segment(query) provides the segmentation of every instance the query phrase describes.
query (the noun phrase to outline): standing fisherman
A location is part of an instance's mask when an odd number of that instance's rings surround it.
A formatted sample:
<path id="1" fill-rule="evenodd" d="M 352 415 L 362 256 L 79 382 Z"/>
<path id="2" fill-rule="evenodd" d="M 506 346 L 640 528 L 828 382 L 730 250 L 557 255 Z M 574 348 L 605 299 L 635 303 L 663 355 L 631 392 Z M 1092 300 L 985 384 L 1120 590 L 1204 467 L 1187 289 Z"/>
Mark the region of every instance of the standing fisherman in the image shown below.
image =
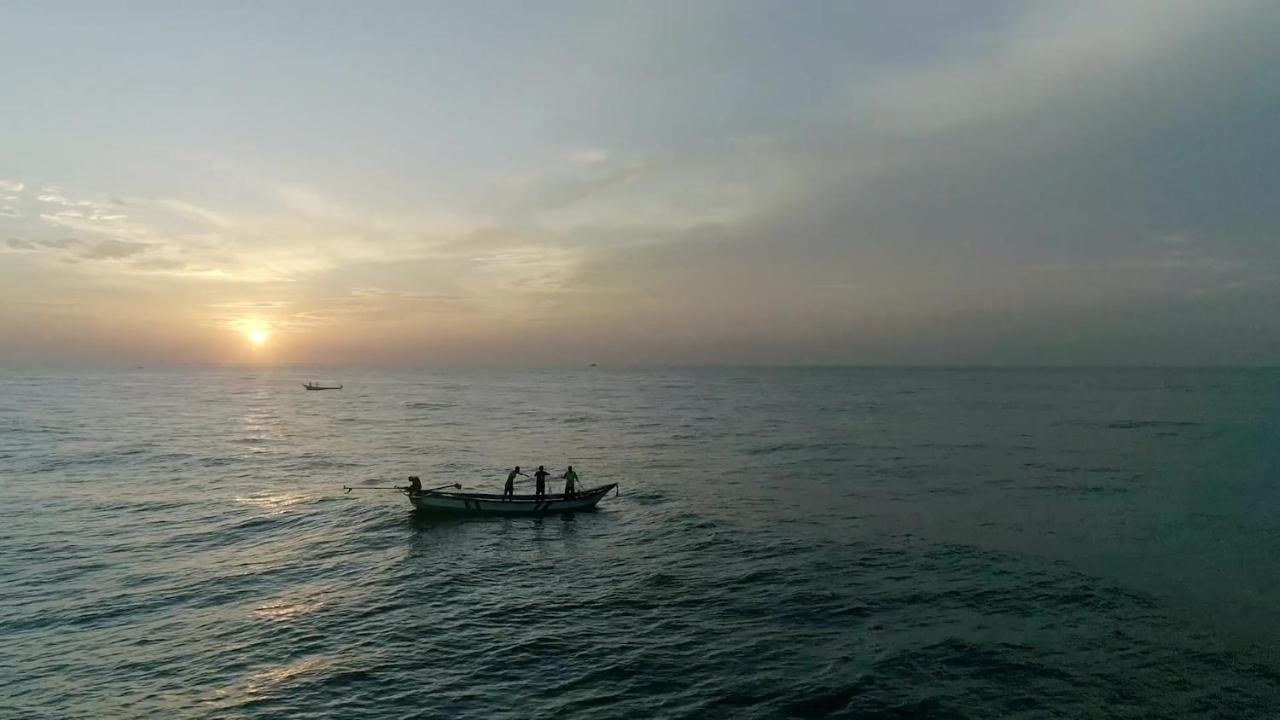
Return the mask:
<path id="1" fill-rule="evenodd" d="M 569 465 L 563 476 L 565 481 L 564 496 L 567 500 L 576 497 L 576 493 L 575 486 L 578 476 L 574 470 L 572 465 Z"/>
<path id="2" fill-rule="evenodd" d="M 506 501 L 513 499 L 514 481 L 517 475 L 528 477 L 526 474 L 521 471 L 519 466 L 516 466 L 508 475 L 504 489 L 503 500 Z"/>
<path id="3" fill-rule="evenodd" d="M 534 475 L 536 483 L 536 488 L 535 493 L 537 500 L 542 501 L 545 495 L 545 482 L 550 473 L 545 470 L 544 466 L 540 465 Z"/>

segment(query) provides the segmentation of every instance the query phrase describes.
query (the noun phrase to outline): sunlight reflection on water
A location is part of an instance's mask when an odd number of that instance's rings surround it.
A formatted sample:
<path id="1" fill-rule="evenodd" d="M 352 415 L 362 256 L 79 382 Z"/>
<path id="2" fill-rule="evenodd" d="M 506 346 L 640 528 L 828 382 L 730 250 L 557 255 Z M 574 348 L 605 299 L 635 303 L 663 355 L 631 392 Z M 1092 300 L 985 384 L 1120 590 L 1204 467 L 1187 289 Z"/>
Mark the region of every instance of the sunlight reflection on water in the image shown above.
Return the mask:
<path id="1" fill-rule="evenodd" d="M 576 716 L 597 718 L 858 716 L 1089 717 L 1097 697 L 1120 697 L 1154 717 L 1266 717 L 1280 702 L 1275 667 L 1278 523 L 1273 422 L 1280 375 L 1237 371 L 888 371 L 864 370 L 470 373 L 349 371 L 343 393 L 305 393 L 285 370 L 185 370 L 55 377 L 4 386 L 0 541 L 0 664 L 22 670 L 0 688 L 0 709 L 24 717 L 232 718 L 325 717 L 376 720 L 420 715 L 483 720 Z M 572 461 L 587 484 L 622 483 L 595 514 L 530 519 L 420 518 L 396 492 L 342 493 L 342 486 L 402 484 L 407 474 L 493 492 L 511 465 L 560 467 Z"/>
<path id="2" fill-rule="evenodd" d="M 267 515 L 276 515 L 285 513 L 292 506 L 309 498 L 301 493 L 287 493 L 280 494 L 249 496 L 236 496 L 234 502 L 262 510 Z"/>

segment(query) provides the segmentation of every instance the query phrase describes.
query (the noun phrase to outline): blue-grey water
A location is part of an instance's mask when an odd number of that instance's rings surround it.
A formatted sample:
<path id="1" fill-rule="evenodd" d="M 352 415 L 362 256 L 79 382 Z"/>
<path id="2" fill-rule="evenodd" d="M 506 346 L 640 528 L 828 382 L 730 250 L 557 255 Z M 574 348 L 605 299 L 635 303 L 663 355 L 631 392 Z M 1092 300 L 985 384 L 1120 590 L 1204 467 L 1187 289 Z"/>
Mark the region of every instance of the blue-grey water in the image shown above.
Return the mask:
<path id="1" fill-rule="evenodd" d="M 1280 704 L 1280 370 L 724 370 L 484 372 L 258 369 L 138 369 L 88 372 L 6 371 L 0 375 L 0 716 L 7 718 L 1272 718 Z M 596 513 L 560 518 L 437 520 L 416 517 L 396 493 L 342 493 L 341 485 L 401 483 L 406 475 L 493 491 L 516 464 L 578 467 L 584 484 L 621 483 Z M 299 383 L 312 378 L 346 383 L 342 391 L 305 393 Z"/>

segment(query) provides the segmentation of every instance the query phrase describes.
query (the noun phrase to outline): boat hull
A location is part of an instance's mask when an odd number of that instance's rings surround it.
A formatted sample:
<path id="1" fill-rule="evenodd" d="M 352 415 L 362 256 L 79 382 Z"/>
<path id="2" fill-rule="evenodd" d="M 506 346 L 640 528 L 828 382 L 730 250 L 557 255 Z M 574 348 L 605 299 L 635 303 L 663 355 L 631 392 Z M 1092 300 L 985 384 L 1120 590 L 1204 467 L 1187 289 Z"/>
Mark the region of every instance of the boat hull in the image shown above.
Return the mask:
<path id="1" fill-rule="evenodd" d="M 570 499 L 560 494 L 548 494 L 540 499 L 532 495 L 517 495 L 507 501 L 499 494 L 457 493 L 430 491 L 418 493 L 408 496 L 411 502 L 419 512 L 447 514 L 526 515 L 540 515 L 589 511 L 594 509 L 602 498 L 617 487 L 615 483 L 580 492 Z"/>

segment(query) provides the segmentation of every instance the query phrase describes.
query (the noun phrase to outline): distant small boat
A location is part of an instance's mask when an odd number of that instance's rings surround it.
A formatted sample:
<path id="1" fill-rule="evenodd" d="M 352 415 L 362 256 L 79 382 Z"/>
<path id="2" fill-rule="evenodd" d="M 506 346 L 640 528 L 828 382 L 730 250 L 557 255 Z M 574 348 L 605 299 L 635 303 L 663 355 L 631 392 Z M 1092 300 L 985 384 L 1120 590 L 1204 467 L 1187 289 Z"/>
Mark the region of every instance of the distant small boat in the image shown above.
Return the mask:
<path id="1" fill-rule="evenodd" d="M 309 391 L 332 390 L 339 390 L 343 389 L 343 385 L 325 385 L 312 382 L 302 384 L 304 388 Z"/>
<path id="2" fill-rule="evenodd" d="M 534 495 L 514 495 L 509 500 L 498 494 L 448 492 L 435 490 L 428 490 L 409 495 L 409 499 L 417 510 L 429 513 L 509 515 L 539 515 L 593 510 L 602 498 L 617 487 L 616 482 L 579 492 L 567 499 L 563 494 L 547 494 L 540 498 Z"/>

